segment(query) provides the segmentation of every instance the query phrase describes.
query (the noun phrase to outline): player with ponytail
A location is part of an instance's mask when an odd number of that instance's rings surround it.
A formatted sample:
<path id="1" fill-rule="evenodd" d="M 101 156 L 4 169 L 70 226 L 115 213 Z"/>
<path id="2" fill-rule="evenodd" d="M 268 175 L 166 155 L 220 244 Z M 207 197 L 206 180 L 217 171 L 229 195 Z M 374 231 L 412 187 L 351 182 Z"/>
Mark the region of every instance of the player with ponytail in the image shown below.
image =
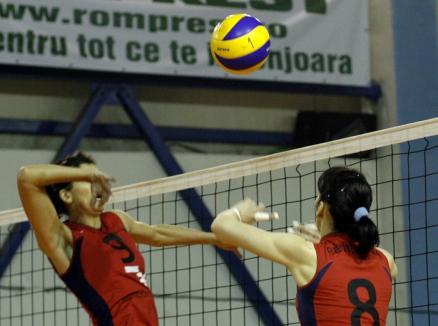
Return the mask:
<path id="1" fill-rule="evenodd" d="M 318 181 L 319 200 L 317 204 L 324 204 L 328 205 L 330 214 L 333 219 L 333 227 L 335 231 L 347 234 L 353 242 L 353 247 L 360 258 L 364 258 L 368 255 L 369 251 L 379 244 L 379 236 L 377 227 L 369 217 L 369 212 L 372 201 L 372 191 L 370 186 L 363 175 L 356 171 L 342 167 L 335 167 L 327 170 L 322 174 Z"/>
<path id="2" fill-rule="evenodd" d="M 238 203 L 230 209 L 219 214 L 212 225 L 212 230 L 220 240 L 243 248 L 268 259 L 286 266 L 297 284 L 297 295 L 296 302 L 298 314 L 302 325 L 316 325 L 320 326 L 343 325 L 356 326 L 363 325 L 385 325 L 392 287 L 392 281 L 397 275 L 397 268 L 391 254 L 378 247 L 379 237 L 377 226 L 368 216 L 372 202 L 372 190 L 366 179 L 360 172 L 344 167 L 332 167 L 323 172 L 317 183 L 319 194 L 315 202 L 316 227 L 319 234 L 313 242 L 293 233 L 276 233 L 258 229 L 252 225 L 256 220 L 255 215 L 264 209 L 263 205 L 248 199 Z"/>

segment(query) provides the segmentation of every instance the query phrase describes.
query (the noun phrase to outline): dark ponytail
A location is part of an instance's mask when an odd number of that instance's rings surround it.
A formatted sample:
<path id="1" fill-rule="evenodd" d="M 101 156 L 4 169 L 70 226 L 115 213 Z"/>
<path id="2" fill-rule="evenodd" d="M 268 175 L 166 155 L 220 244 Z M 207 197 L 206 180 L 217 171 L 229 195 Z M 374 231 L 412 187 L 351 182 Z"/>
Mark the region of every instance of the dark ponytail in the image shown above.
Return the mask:
<path id="1" fill-rule="evenodd" d="M 379 236 L 377 227 L 373 221 L 367 216 L 372 203 L 372 191 L 370 186 L 364 176 L 360 172 L 344 167 L 333 167 L 328 169 L 322 174 L 318 180 L 318 188 L 321 200 L 329 205 L 329 210 L 334 220 L 334 227 L 336 231 L 347 234 L 353 242 L 355 250 L 358 255 L 361 259 L 366 258 L 368 254 L 375 246 L 379 244 Z"/>

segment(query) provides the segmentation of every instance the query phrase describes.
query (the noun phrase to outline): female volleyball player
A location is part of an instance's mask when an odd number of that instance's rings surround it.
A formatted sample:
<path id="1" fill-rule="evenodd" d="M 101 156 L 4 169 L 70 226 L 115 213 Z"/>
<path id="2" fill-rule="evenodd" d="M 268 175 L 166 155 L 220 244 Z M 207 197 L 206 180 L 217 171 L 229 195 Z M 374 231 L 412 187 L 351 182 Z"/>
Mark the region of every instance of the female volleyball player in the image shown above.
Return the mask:
<path id="1" fill-rule="evenodd" d="M 212 225 L 212 230 L 219 239 L 286 266 L 291 273 L 298 286 L 296 300 L 298 314 L 302 325 L 357 325 L 385 325 L 389 301 L 391 296 L 392 280 L 397 276 L 397 269 L 393 257 L 386 251 L 377 247 L 379 240 L 377 227 L 368 216 L 372 200 L 371 188 L 363 175 L 356 171 L 342 167 L 334 167 L 325 171 L 318 180 L 319 195 L 315 203 L 316 217 L 316 224 L 322 238 L 318 243 L 313 243 L 293 234 L 283 234 L 264 231 L 249 224 L 255 223 L 255 214 L 263 209 L 263 205 L 258 205 L 253 201 L 248 199 L 238 203 L 234 207 L 219 214 Z"/>
<path id="2" fill-rule="evenodd" d="M 33 228 L 39 247 L 48 257 L 58 275 L 78 298 L 91 317 L 94 325 L 104 326 L 117 325 L 146 325 L 150 326 L 159 325 L 153 297 L 147 283 L 143 258 L 135 243 L 147 244 L 155 246 L 202 244 L 214 244 L 226 249 L 233 249 L 218 242 L 214 234 L 172 225 L 161 225 L 151 226 L 138 222 L 122 211 L 104 211 L 104 206 L 111 194 L 110 183 L 113 179 L 97 169 L 94 160 L 80 152 L 64 160 L 57 165 L 50 164 L 24 166 L 18 174 L 18 188 L 23 207 Z M 59 214 L 67 214 L 68 220 L 64 223 L 60 223 Z"/>

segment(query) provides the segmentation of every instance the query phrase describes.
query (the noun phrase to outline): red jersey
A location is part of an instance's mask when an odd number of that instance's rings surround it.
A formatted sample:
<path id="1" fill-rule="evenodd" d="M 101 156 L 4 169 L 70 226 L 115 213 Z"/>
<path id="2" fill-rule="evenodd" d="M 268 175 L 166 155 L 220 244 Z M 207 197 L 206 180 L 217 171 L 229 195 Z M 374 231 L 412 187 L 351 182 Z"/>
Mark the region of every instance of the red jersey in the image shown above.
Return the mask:
<path id="1" fill-rule="evenodd" d="M 135 325 L 158 325 L 158 321 L 154 301 L 146 280 L 144 260 L 132 238 L 125 229 L 121 219 L 114 213 L 107 212 L 101 214 L 101 229 L 95 229 L 85 225 L 67 221 L 66 225 L 71 229 L 73 236 L 73 256 L 68 270 L 59 276 L 77 297 L 89 314 L 95 326 L 109 326 L 116 325 L 123 321 L 120 315 L 128 312 L 125 307 L 129 307 L 132 299 L 132 306 L 142 306 L 142 309 L 137 309 L 135 313 L 140 321 Z M 139 304 L 139 300 L 144 302 L 143 306 Z"/>
<path id="2" fill-rule="evenodd" d="M 388 260 L 380 251 L 373 249 L 366 258 L 362 260 L 358 258 L 347 235 L 333 234 L 322 238 L 320 243 L 315 245 L 317 256 L 317 267 L 315 275 L 311 281 L 306 285 L 297 289 L 296 305 L 301 324 L 308 326 L 331 326 L 335 325 L 340 326 L 344 325 L 353 326 L 382 326 L 386 324 L 387 312 L 392 290 L 392 281 Z"/>

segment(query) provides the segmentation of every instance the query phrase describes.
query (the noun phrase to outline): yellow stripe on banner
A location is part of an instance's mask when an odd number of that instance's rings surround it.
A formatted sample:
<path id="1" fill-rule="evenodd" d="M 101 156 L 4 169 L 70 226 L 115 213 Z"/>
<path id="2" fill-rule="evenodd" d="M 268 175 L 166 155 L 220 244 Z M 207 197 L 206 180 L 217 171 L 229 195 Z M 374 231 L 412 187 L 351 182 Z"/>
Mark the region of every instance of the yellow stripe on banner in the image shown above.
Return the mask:
<path id="1" fill-rule="evenodd" d="M 213 38 L 220 40 L 222 40 L 230 31 L 243 17 L 248 16 L 248 14 L 242 13 L 238 14 L 233 14 L 226 17 L 221 23 L 216 26 L 213 32 Z"/>
<path id="2" fill-rule="evenodd" d="M 255 28 L 249 33 L 236 39 L 224 41 L 212 40 L 212 47 L 214 52 L 221 57 L 229 59 L 241 57 L 249 54 L 257 50 L 265 44 L 269 39 L 269 34 L 265 26 L 260 25 Z"/>

